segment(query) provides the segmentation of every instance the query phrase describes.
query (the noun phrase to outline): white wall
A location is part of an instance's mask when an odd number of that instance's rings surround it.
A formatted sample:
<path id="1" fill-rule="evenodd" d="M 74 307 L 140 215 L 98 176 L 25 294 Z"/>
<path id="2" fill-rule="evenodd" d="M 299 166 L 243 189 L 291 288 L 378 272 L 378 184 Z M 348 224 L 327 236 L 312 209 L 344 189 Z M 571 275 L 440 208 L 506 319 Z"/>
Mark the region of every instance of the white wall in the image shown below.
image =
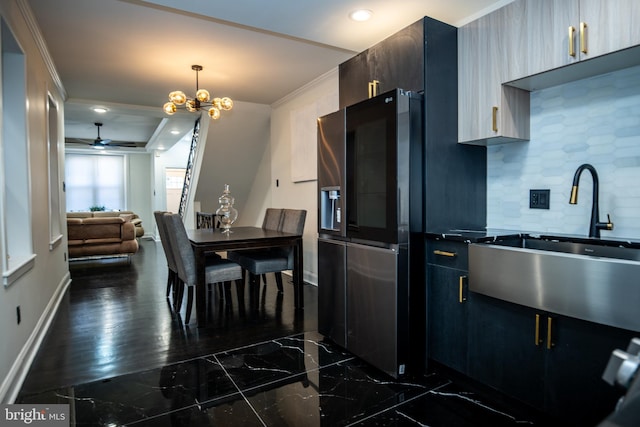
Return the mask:
<path id="1" fill-rule="evenodd" d="M 592 195 L 592 180 L 588 170 L 582 173 L 579 188 L 578 205 L 568 204 L 575 170 L 583 163 L 590 163 L 596 168 L 599 178 L 600 221 L 605 221 L 607 212 L 611 214 L 614 230 L 601 232 L 602 237 L 640 239 L 640 66 L 627 69 L 531 93 L 531 138 L 529 142 L 505 144 L 488 148 L 488 226 L 515 230 L 588 235 Z M 529 189 L 550 189 L 550 210 L 542 210 L 529 208 Z"/>
<path id="2" fill-rule="evenodd" d="M 70 280 L 66 258 L 67 244 L 66 235 L 60 245 L 50 250 L 49 245 L 48 179 L 47 136 L 47 94 L 50 93 L 61 108 L 65 96 L 63 87 L 56 84 L 59 80 L 45 50 L 41 37 L 25 0 L 3 0 L 0 4 L 0 13 L 9 26 L 26 56 L 27 72 L 27 127 L 29 146 L 31 220 L 33 247 L 36 256 L 34 267 L 8 287 L 0 287 L 0 335 L 2 342 L 0 349 L 0 402 L 11 403 L 17 394 L 43 335 Z M 57 126 L 59 147 L 60 181 L 52 184 L 62 188 L 64 143 L 64 115 L 60 113 Z M 60 209 L 60 217 L 64 218 L 64 194 L 61 190 Z M 17 323 L 16 307 L 20 306 L 21 322 Z"/>
<path id="3" fill-rule="evenodd" d="M 224 184 L 229 184 L 231 193 L 235 199 L 235 207 L 239 213 L 236 225 L 261 225 L 264 210 L 260 209 L 268 193 L 252 189 L 255 184 L 260 188 L 269 182 L 268 172 L 263 163 L 269 151 L 269 135 L 271 107 L 268 105 L 243 102 L 234 102 L 233 110 L 226 112 L 219 120 L 213 121 L 204 113 L 202 120 L 209 126 L 203 127 L 201 140 L 205 145 L 202 155 L 202 167 L 195 179 L 197 185 L 195 200 L 200 201 L 202 212 L 215 212 L 220 206 L 218 200 L 224 189 Z"/>
<path id="4" fill-rule="evenodd" d="M 152 204 L 152 175 L 151 171 L 152 167 L 152 154 L 145 153 L 143 154 L 129 154 L 127 161 L 127 199 L 126 201 L 128 210 L 135 212 L 141 218 L 146 237 L 154 235 L 155 222 L 151 208 Z"/>
<path id="5" fill-rule="evenodd" d="M 310 126 L 316 127 L 316 118 L 337 110 L 339 106 L 338 93 L 338 72 L 336 68 L 274 104 L 271 117 L 271 185 L 271 207 L 299 209 L 307 209 L 307 214 L 303 238 L 304 242 L 304 256 L 305 280 L 317 285 L 317 174 L 314 179 L 303 182 L 291 182 L 292 145 L 301 142 L 294 140 L 291 130 L 291 113 L 315 104 L 317 115 Z M 315 147 L 315 131 L 312 142 Z"/>

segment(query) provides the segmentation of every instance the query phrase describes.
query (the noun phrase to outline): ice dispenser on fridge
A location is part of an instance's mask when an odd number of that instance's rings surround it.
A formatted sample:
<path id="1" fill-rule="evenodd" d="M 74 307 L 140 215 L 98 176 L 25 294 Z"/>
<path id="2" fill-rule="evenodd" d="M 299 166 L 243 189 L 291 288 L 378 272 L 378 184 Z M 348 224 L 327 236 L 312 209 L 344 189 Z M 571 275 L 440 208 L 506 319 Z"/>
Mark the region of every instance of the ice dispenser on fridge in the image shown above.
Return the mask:
<path id="1" fill-rule="evenodd" d="M 343 109 L 318 118 L 318 188 L 318 232 L 320 236 L 344 237 L 346 233 L 346 227 L 344 227 L 344 195 L 346 190 L 345 183 L 345 110 Z"/>
<path id="2" fill-rule="evenodd" d="M 339 202 L 340 200 L 340 187 L 322 187 L 320 196 L 321 198 L 321 214 L 320 219 L 321 223 L 320 228 L 323 230 L 339 231 L 341 222 L 341 210 Z"/>

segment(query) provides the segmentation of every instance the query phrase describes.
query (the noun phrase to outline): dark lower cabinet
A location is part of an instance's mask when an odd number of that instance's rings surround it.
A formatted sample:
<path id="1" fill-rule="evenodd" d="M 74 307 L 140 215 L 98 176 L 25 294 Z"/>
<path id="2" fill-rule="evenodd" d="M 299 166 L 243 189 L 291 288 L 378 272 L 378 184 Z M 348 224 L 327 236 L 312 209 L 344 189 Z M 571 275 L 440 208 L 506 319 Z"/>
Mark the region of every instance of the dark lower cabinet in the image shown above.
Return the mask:
<path id="1" fill-rule="evenodd" d="M 469 293 L 469 376 L 506 394 L 530 405 L 554 417 L 567 426 L 594 426 L 612 412 L 621 393 L 602 380 L 602 374 L 612 350 L 619 348 L 624 349 L 636 333 L 529 308 L 477 294 Z"/>
<path id="2" fill-rule="evenodd" d="M 534 310 L 480 295 L 472 292 L 470 296 L 469 349 L 469 376 L 506 394 L 540 409 L 543 405 L 544 373 L 544 351 L 540 343 L 535 343 L 536 314 Z"/>
<path id="3" fill-rule="evenodd" d="M 593 425 L 602 420 L 612 412 L 618 399 L 623 393 L 607 383 L 601 378 L 612 351 L 616 349 L 626 349 L 630 339 L 640 334 L 629 331 L 567 317 L 553 315 L 552 330 L 551 334 L 554 344 L 553 348 L 546 352 L 545 369 L 545 405 L 547 412 L 561 419 L 570 421 L 579 426 Z"/>
<path id="4" fill-rule="evenodd" d="M 468 310 L 468 277 L 466 256 L 467 252 L 467 244 L 460 242 L 446 242 L 434 240 L 427 240 L 427 293 L 428 309 L 427 313 L 428 337 L 428 358 L 464 374 L 467 374 Z"/>

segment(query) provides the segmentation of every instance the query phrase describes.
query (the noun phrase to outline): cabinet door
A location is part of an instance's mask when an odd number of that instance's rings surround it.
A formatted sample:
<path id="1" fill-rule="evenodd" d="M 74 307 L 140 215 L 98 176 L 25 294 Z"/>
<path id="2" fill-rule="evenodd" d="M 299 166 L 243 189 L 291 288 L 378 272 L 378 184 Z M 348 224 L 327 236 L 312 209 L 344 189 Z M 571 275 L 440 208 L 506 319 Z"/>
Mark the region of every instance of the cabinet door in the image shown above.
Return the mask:
<path id="1" fill-rule="evenodd" d="M 380 94 L 396 88 L 418 92 L 424 90 L 424 60 L 425 38 L 424 30 L 425 20 L 421 19 L 345 62 L 339 65 L 339 99 L 340 109 L 367 99 L 371 95 Z M 369 84 L 373 85 L 370 92 Z"/>
<path id="2" fill-rule="evenodd" d="M 499 9 L 460 28 L 458 32 L 458 47 L 459 87 L 458 91 L 459 131 L 459 142 L 470 143 L 486 140 L 483 144 L 529 139 L 529 92 L 520 89 L 501 85 L 513 74 L 518 73 L 510 68 L 520 61 L 511 59 L 514 43 L 521 44 L 520 39 L 511 37 L 516 28 L 520 31 L 523 10 L 520 3 L 516 2 Z"/>
<path id="3" fill-rule="evenodd" d="M 602 375 L 613 350 L 626 348 L 634 333 L 620 329 L 562 316 L 552 315 L 551 333 L 554 344 L 551 350 L 546 350 L 545 397 L 545 411 L 567 422 L 567 425 L 595 425 L 612 412 L 621 393 L 602 379 Z"/>
<path id="4" fill-rule="evenodd" d="M 467 313 L 467 271 L 460 270 L 429 264 L 427 268 L 427 275 L 428 293 L 427 297 L 428 309 L 428 340 L 429 358 L 465 374 L 467 373 L 467 330 L 468 326 Z"/>
<path id="5" fill-rule="evenodd" d="M 366 50 L 345 62 L 339 65 L 339 107 L 343 108 L 368 98 L 368 83 L 372 80 L 370 76 L 370 72 Z"/>
<path id="6" fill-rule="evenodd" d="M 527 54 L 527 68 L 525 74 L 518 76 L 511 76 L 513 79 L 532 75 L 571 64 L 579 60 L 579 47 L 577 43 L 579 35 L 579 0 L 521 0 L 525 4 L 526 14 L 526 37 L 528 49 Z M 570 35 L 569 27 L 573 28 L 571 39 Z"/>
<path id="7" fill-rule="evenodd" d="M 581 54 L 583 59 L 590 58 L 628 48 L 640 44 L 640 2 L 636 0 L 580 0 L 580 22 L 586 24 L 584 40 L 586 53 Z"/>
<path id="8" fill-rule="evenodd" d="M 640 14 L 640 2 L 633 0 L 614 0 L 610 1 L 594 0 L 521 0 L 525 3 L 526 13 L 526 35 L 528 50 L 527 60 L 528 64 L 526 74 L 511 76 L 511 80 L 540 73 L 627 48 L 640 44 L 640 27 L 636 19 Z"/>
<path id="9" fill-rule="evenodd" d="M 425 47 L 424 26 L 424 20 L 420 20 L 372 47 L 367 52 L 367 59 L 369 64 L 371 80 L 378 81 L 377 94 L 398 88 L 418 92 L 424 88 L 424 51 Z"/>
<path id="10" fill-rule="evenodd" d="M 544 350 L 540 342 L 536 342 L 536 311 L 526 307 L 508 303 L 476 293 L 469 292 L 469 376 L 506 394 L 537 407 L 542 407 L 544 386 L 543 376 L 544 370 Z"/>

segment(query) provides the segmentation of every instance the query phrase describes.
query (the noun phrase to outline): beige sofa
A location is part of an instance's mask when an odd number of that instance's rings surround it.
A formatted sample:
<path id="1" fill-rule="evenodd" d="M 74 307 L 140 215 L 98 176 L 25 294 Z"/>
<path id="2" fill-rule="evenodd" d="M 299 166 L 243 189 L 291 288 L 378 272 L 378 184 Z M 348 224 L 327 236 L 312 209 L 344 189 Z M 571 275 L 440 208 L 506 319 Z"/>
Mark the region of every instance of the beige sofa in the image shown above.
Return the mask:
<path id="1" fill-rule="evenodd" d="M 136 237 L 136 226 L 133 222 L 130 214 L 123 214 L 116 216 L 71 215 L 81 213 L 69 213 L 67 217 L 68 245 L 69 259 L 77 258 L 103 256 L 130 255 L 137 252 L 139 247 Z"/>
<path id="2" fill-rule="evenodd" d="M 135 237 L 142 237 L 144 234 L 144 229 L 142 225 L 142 220 L 138 216 L 138 215 L 131 211 L 99 211 L 91 212 L 87 211 L 85 212 L 67 212 L 67 218 L 87 218 L 110 217 L 122 217 L 127 219 L 128 217 L 135 227 Z"/>

